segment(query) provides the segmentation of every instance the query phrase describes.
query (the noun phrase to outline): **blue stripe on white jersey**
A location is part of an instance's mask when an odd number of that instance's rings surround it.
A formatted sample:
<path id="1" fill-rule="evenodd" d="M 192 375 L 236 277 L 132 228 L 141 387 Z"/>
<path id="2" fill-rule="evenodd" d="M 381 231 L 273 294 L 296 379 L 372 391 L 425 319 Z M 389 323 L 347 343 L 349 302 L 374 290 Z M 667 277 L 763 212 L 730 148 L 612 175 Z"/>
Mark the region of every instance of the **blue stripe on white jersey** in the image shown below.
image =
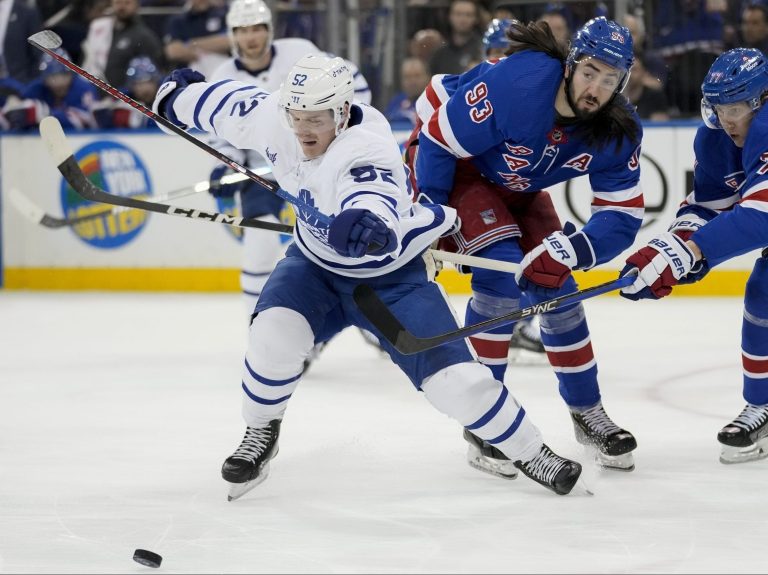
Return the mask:
<path id="1" fill-rule="evenodd" d="M 434 217 L 429 224 L 409 230 L 403 237 L 399 250 L 394 256 L 390 254 L 375 260 L 375 255 L 357 259 L 343 258 L 354 263 L 346 264 L 321 257 L 312 251 L 302 235 L 302 228 L 297 228 L 295 236 L 298 246 L 311 260 L 327 269 L 347 275 L 359 275 L 364 278 L 383 274 L 379 273 L 342 273 L 341 269 L 347 272 L 357 271 L 359 272 L 381 270 L 392 271 L 403 265 L 423 252 L 428 246 L 423 246 L 423 239 L 426 234 L 431 235 L 436 229 L 440 229 L 444 226 L 446 219 L 446 214 L 443 206 L 421 204 L 425 209 L 431 211 Z M 317 239 L 317 234 L 311 234 L 312 239 Z"/>
<path id="2" fill-rule="evenodd" d="M 171 111 L 183 124 L 200 126 L 203 131 L 213 132 L 237 148 L 254 151 L 268 158 L 276 180 L 282 189 L 323 214 L 338 214 L 345 207 L 351 206 L 372 211 L 396 234 L 399 251 L 382 256 L 366 255 L 361 258 L 350 258 L 337 253 L 328 243 L 328 225 L 321 222 L 307 210 L 297 209 L 297 222 L 294 234 L 299 248 L 313 262 L 330 271 L 351 277 L 375 277 L 397 269 L 426 250 L 430 244 L 449 229 L 455 219 L 455 209 L 441 206 L 428 207 L 413 203 L 399 147 L 386 120 L 380 112 L 366 105 L 353 106 L 354 122 L 337 136 L 322 155 L 314 158 L 305 157 L 294 133 L 280 119 L 279 96 L 236 81 L 190 84 L 173 102 Z"/>

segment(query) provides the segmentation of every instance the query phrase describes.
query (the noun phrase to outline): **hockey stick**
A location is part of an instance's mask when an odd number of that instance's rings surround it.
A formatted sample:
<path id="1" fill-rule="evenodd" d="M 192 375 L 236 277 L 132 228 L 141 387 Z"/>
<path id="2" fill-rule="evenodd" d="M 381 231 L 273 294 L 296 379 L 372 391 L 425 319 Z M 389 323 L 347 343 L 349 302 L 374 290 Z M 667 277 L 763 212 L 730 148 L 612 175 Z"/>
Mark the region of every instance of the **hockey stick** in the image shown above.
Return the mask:
<path id="1" fill-rule="evenodd" d="M 241 164 L 190 134 L 178 126 L 154 112 L 142 104 L 86 71 L 55 51 L 62 46 L 62 40 L 56 33 L 50 30 L 44 30 L 34 34 L 27 38 L 28 42 L 53 58 L 78 75 L 84 78 L 111 96 L 117 98 L 177 135 L 182 137 L 213 156 L 233 169 L 261 185 L 281 198 L 304 211 L 308 212 L 319 221 L 327 225 L 331 223 L 331 218 L 321 212 L 315 207 L 292 195 L 275 184 L 263 178 Z"/>
<path id="2" fill-rule="evenodd" d="M 369 285 L 361 284 L 356 287 L 353 294 L 354 301 L 363 314 L 400 353 L 407 355 L 418 353 L 432 348 L 526 318 L 535 314 L 550 312 L 562 306 L 578 302 L 608 292 L 625 287 L 633 283 L 635 277 L 623 277 L 616 280 L 557 297 L 547 301 L 524 308 L 511 313 L 431 337 L 418 337 L 408 331 Z"/>
<path id="3" fill-rule="evenodd" d="M 69 145 L 59 122 L 55 117 L 49 116 L 40 121 L 40 132 L 59 171 L 75 192 L 87 200 L 183 217 L 227 224 L 232 226 L 271 230 L 289 235 L 293 233 L 293 226 L 262 221 L 256 219 L 239 217 L 217 212 L 207 212 L 190 208 L 185 208 L 128 197 L 119 196 L 108 193 L 91 182 L 82 171 Z"/>
<path id="4" fill-rule="evenodd" d="M 75 225 L 100 218 L 118 214 L 129 209 L 135 209 L 118 206 L 111 209 L 79 216 L 60 218 L 47 213 L 16 188 L 10 188 L 8 196 L 11 204 L 23 215 L 33 223 L 52 229 L 58 229 Z M 210 185 L 208 180 L 152 197 L 153 202 L 164 202 L 207 191 Z M 228 184 L 248 180 L 247 176 L 237 173 L 227 175 L 221 178 L 221 184 Z"/>
<path id="5" fill-rule="evenodd" d="M 87 179 L 74 157 L 70 146 L 58 120 L 53 117 L 45 117 L 40 124 L 40 132 L 59 171 L 76 193 L 86 199 L 112 205 L 141 209 L 154 212 L 220 223 L 236 227 L 247 227 L 270 230 L 285 234 L 292 234 L 293 227 L 285 224 L 277 224 L 249 218 L 240 218 L 217 212 L 205 212 L 198 210 L 173 206 L 156 201 L 149 201 L 113 195 L 100 188 Z M 431 254 L 437 259 L 455 264 L 490 269 L 510 273 L 517 273 L 520 265 L 501 261 L 437 250 L 430 250 Z M 31 210 L 38 212 L 32 218 L 39 218 L 42 211 L 25 197 L 21 196 Z"/>

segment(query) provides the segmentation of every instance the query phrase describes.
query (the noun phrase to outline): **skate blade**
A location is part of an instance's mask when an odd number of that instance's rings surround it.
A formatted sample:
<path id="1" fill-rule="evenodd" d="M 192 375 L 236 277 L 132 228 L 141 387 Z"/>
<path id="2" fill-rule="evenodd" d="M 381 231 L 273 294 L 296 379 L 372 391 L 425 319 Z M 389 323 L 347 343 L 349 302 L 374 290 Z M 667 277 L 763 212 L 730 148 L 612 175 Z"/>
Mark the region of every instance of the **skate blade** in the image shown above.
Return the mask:
<path id="1" fill-rule="evenodd" d="M 482 455 L 478 449 L 469 444 L 468 448 L 467 461 L 469 465 L 475 469 L 506 480 L 513 480 L 517 478 L 518 474 L 518 470 L 511 461 L 505 461 L 489 458 Z"/>
<path id="2" fill-rule="evenodd" d="M 584 479 L 580 477 L 572 489 L 570 494 L 575 495 L 594 496 L 594 492 L 589 488 Z"/>
<path id="3" fill-rule="evenodd" d="M 722 446 L 721 454 L 719 459 L 721 463 L 728 465 L 743 463 L 759 460 L 768 457 L 768 438 L 764 438 L 750 446 L 742 448 L 727 446 Z"/>
<path id="4" fill-rule="evenodd" d="M 609 470 L 627 472 L 633 471 L 635 467 L 632 453 L 628 453 L 616 456 L 611 456 L 596 450 L 595 457 L 595 461 L 601 468 Z"/>
<path id="5" fill-rule="evenodd" d="M 250 481 L 243 483 L 229 483 L 230 489 L 227 500 L 231 502 L 238 499 L 265 481 L 269 474 L 269 463 L 267 462 L 261 469 L 258 477 Z"/>

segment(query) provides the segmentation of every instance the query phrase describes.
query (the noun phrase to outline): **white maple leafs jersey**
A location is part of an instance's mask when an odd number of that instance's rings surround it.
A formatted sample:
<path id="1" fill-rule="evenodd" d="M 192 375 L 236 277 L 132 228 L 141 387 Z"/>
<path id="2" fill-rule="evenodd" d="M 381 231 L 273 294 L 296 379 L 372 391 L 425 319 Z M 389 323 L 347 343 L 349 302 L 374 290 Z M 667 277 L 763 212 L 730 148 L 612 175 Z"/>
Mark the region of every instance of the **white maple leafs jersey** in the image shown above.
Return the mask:
<path id="1" fill-rule="evenodd" d="M 270 93 L 278 91 L 282 83 L 296 62 L 305 55 L 310 54 L 323 53 L 313 42 L 300 38 L 286 38 L 273 40 L 271 48 L 272 54 L 269 66 L 263 69 L 252 72 L 245 69 L 236 57 L 230 58 L 217 68 L 208 80 L 214 82 L 227 79 L 236 80 L 259 87 Z M 241 151 L 220 141 L 214 141 L 210 143 L 219 150 L 240 163 L 252 168 L 261 167 L 267 165 L 262 156 L 257 153 Z M 367 104 L 371 103 L 371 92 L 365 79 L 355 64 L 345 60 L 346 63 L 353 75 L 353 86 L 355 93 L 355 101 Z"/>
<path id="2" fill-rule="evenodd" d="M 455 210 L 445 206 L 413 203 L 407 169 L 402 161 L 399 147 L 384 116 L 372 107 L 365 105 L 353 105 L 350 126 L 337 136 L 323 155 L 313 159 L 306 159 L 293 132 L 280 118 L 279 93 L 271 94 L 255 86 L 231 80 L 224 80 L 214 83 L 194 83 L 185 88 L 173 103 L 173 110 L 180 122 L 225 139 L 236 148 L 254 150 L 267 159 L 281 188 L 326 215 L 333 216 L 348 208 L 367 209 L 379 216 L 397 236 L 397 249 L 389 254 L 351 258 L 340 255 L 328 243 L 328 226 L 307 210 L 296 207 L 295 243 L 310 260 L 325 269 L 349 277 L 373 277 L 393 271 L 419 255 L 452 226 L 456 216 Z"/>

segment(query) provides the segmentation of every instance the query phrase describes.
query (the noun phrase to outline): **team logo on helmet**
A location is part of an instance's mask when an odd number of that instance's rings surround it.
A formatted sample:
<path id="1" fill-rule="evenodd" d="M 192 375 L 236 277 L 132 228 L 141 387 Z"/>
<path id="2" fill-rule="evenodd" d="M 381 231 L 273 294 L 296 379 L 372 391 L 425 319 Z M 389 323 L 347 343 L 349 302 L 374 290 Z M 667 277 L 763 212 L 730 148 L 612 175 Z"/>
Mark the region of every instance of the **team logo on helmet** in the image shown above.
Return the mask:
<path id="1" fill-rule="evenodd" d="M 762 97 L 768 90 L 768 62 L 761 51 L 751 48 L 735 48 L 720 55 L 711 66 L 701 86 L 702 93 L 701 110 L 702 118 L 707 126 L 718 130 L 721 126 L 716 110 L 717 106 L 742 102 L 747 102 L 753 112 L 757 111 L 762 104 Z"/>

